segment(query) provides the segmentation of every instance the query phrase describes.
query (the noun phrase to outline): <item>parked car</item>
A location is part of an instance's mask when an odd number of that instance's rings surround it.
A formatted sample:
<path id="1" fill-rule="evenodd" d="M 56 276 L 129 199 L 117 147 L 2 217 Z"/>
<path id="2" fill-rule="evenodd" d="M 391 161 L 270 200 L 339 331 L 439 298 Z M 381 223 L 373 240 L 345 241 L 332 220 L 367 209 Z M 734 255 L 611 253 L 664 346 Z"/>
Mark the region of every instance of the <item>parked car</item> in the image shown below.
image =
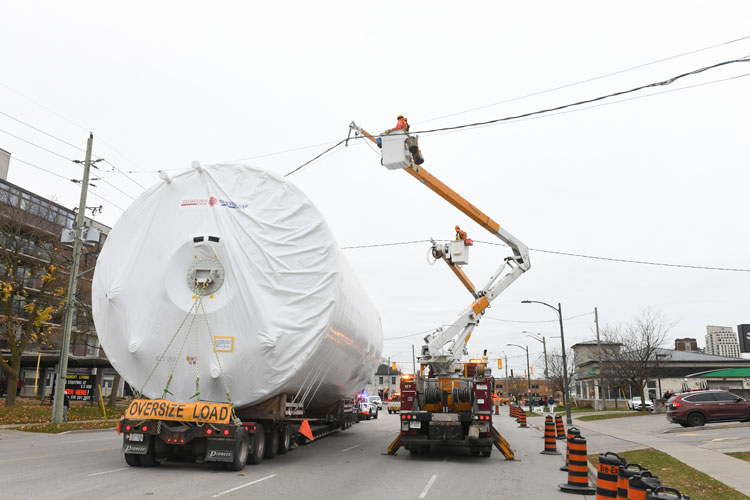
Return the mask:
<path id="1" fill-rule="evenodd" d="M 370 399 L 370 403 L 377 406 L 378 410 L 382 410 L 382 401 L 380 397 L 378 396 L 370 396 L 369 399 Z"/>
<path id="2" fill-rule="evenodd" d="M 684 427 L 693 426 L 702 426 L 707 422 L 730 421 L 750 421 L 750 401 L 729 392 L 721 390 L 703 390 L 678 394 L 669 399 L 667 406 L 667 420 L 672 423 L 678 423 Z"/>
<path id="3" fill-rule="evenodd" d="M 640 397 L 635 397 L 627 401 L 629 406 L 633 410 L 637 411 L 641 411 L 642 406 L 642 402 Z M 647 411 L 654 411 L 654 402 L 648 399 L 645 399 L 645 403 Z"/>

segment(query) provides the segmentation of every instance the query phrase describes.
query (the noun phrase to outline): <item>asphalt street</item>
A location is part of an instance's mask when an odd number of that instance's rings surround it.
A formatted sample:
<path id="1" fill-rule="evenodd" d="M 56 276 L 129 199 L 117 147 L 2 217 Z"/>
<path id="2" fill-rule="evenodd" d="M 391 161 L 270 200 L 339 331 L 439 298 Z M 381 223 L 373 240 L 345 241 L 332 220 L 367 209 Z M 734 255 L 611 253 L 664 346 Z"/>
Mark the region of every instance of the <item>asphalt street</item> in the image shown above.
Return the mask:
<path id="1" fill-rule="evenodd" d="M 343 432 L 336 433 L 255 466 L 248 465 L 242 472 L 215 471 L 210 466 L 185 463 L 164 463 L 154 468 L 132 468 L 127 466 L 120 451 L 121 438 L 112 431 L 73 432 L 60 435 L 46 435 L 0 431 L 0 496 L 5 500 L 53 497 L 61 499 L 212 498 L 241 498 L 326 500 L 335 499 L 415 499 L 454 500 L 458 498 L 517 500 L 532 498 L 558 499 L 571 498 L 558 490 L 557 485 L 566 481 L 566 473 L 559 471 L 563 458 L 539 454 L 544 445 L 540 433 L 534 428 L 520 429 L 506 414 L 495 417 L 495 424 L 516 451 L 516 461 L 506 461 L 495 448 L 490 458 L 471 457 L 466 449 L 438 449 L 425 456 L 412 456 L 402 448 L 395 457 L 384 455 L 386 448 L 398 433 L 398 416 L 382 412 L 379 419 L 362 422 Z M 557 449 L 565 450 L 560 441 Z"/>

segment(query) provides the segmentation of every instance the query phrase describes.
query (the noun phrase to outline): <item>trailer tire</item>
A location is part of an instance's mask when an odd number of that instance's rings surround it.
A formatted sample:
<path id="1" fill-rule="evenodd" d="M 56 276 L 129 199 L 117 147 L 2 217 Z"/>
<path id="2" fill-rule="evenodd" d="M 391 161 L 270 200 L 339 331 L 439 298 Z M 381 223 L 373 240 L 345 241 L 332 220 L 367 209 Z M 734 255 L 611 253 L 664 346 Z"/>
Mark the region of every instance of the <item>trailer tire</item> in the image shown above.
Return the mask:
<path id="1" fill-rule="evenodd" d="M 279 434 L 278 427 L 271 425 L 267 433 L 266 438 L 266 445 L 265 449 L 264 458 L 268 459 L 272 459 L 276 456 L 279 445 Z"/>
<path id="2" fill-rule="evenodd" d="M 244 468 L 248 458 L 249 453 L 249 440 L 247 431 L 242 427 L 240 431 L 240 436 L 235 445 L 234 458 L 232 462 L 225 463 L 227 469 L 233 471 L 240 471 Z"/>
<path id="3" fill-rule="evenodd" d="M 256 424 L 255 432 L 252 439 L 252 443 L 250 447 L 250 453 L 248 453 L 247 463 L 255 465 L 259 464 L 263 459 L 265 451 L 266 436 L 262 424 Z"/>
<path id="4" fill-rule="evenodd" d="M 291 449 L 292 439 L 292 427 L 288 424 L 283 424 L 281 431 L 281 438 L 279 444 L 278 450 L 278 454 L 281 455 L 285 454 Z"/>
<path id="5" fill-rule="evenodd" d="M 128 453 L 124 453 L 124 457 L 127 464 L 132 467 L 139 466 L 141 465 L 139 459 L 139 455 Z"/>
<path id="6" fill-rule="evenodd" d="M 139 456 L 140 465 L 146 467 L 153 467 L 159 464 L 155 457 L 155 449 L 154 451 L 155 443 L 155 436 L 148 436 L 149 444 L 147 453 Z"/>

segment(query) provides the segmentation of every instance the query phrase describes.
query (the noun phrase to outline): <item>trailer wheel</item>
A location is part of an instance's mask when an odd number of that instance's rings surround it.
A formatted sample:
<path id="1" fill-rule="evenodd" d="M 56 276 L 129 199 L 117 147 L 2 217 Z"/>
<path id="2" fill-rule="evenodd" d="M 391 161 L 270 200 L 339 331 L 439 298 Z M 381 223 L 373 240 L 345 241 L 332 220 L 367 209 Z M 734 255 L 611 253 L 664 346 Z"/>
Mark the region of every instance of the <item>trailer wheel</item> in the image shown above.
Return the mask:
<path id="1" fill-rule="evenodd" d="M 278 454 L 282 455 L 287 453 L 291 449 L 292 435 L 292 427 L 288 424 L 283 424 L 281 431 L 281 438 L 279 444 L 278 450 Z"/>
<path id="2" fill-rule="evenodd" d="M 141 465 L 145 467 L 153 467 L 158 465 L 158 462 L 156 461 L 154 448 L 156 443 L 154 443 L 155 437 L 153 436 L 148 436 L 149 444 L 147 453 L 143 455 L 139 455 L 139 460 Z"/>
<path id="3" fill-rule="evenodd" d="M 248 454 L 247 463 L 255 465 L 259 464 L 262 460 L 264 456 L 265 450 L 266 435 L 262 424 L 256 424 L 256 429 L 252 439 L 252 443 L 250 447 L 251 453 Z"/>
<path id="4" fill-rule="evenodd" d="M 124 455 L 126 463 L 131 467 L 140 466 L 141 464 L 140 465 L 139 455 L 129 453 L 125 453 Z"/>
<path id="5" fill-rule="evenodd" d="M 267 433 L 266 440 L 266 445 L 265 449 L 264 458 L 268 459 L 272 459 L 276 456 L 279 445 L 279 432 L 276 426 L 271 425 Z"/>
<path id="6" fill-rule="evenodd" d="M 243 428 L 241 428 L 239 439 L 236 440 L 234 458 L 232 462 L 226 463 L 226 469 L 233 471 L 241 471 L 244 467 L 248 458 L 249 444 L 247 431 Z"/>

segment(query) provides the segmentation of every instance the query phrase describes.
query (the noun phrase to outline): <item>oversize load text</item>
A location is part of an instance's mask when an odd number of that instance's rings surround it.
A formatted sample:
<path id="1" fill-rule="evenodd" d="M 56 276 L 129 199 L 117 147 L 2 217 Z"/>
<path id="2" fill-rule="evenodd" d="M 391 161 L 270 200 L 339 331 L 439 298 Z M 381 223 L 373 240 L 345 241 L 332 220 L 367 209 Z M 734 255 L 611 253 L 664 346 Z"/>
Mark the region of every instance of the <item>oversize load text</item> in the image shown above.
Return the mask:
<path id="1" fill-rule="evenodd" d="M 224 403 L 206 403 L 202 402 L 188 403 L 179 403 L 162 400 L 135 400 L 130 403 L 125 416 L 131 419 L 152 419 L 186 421 L 225 424 L 230 423 L 231 405 Z"/>

